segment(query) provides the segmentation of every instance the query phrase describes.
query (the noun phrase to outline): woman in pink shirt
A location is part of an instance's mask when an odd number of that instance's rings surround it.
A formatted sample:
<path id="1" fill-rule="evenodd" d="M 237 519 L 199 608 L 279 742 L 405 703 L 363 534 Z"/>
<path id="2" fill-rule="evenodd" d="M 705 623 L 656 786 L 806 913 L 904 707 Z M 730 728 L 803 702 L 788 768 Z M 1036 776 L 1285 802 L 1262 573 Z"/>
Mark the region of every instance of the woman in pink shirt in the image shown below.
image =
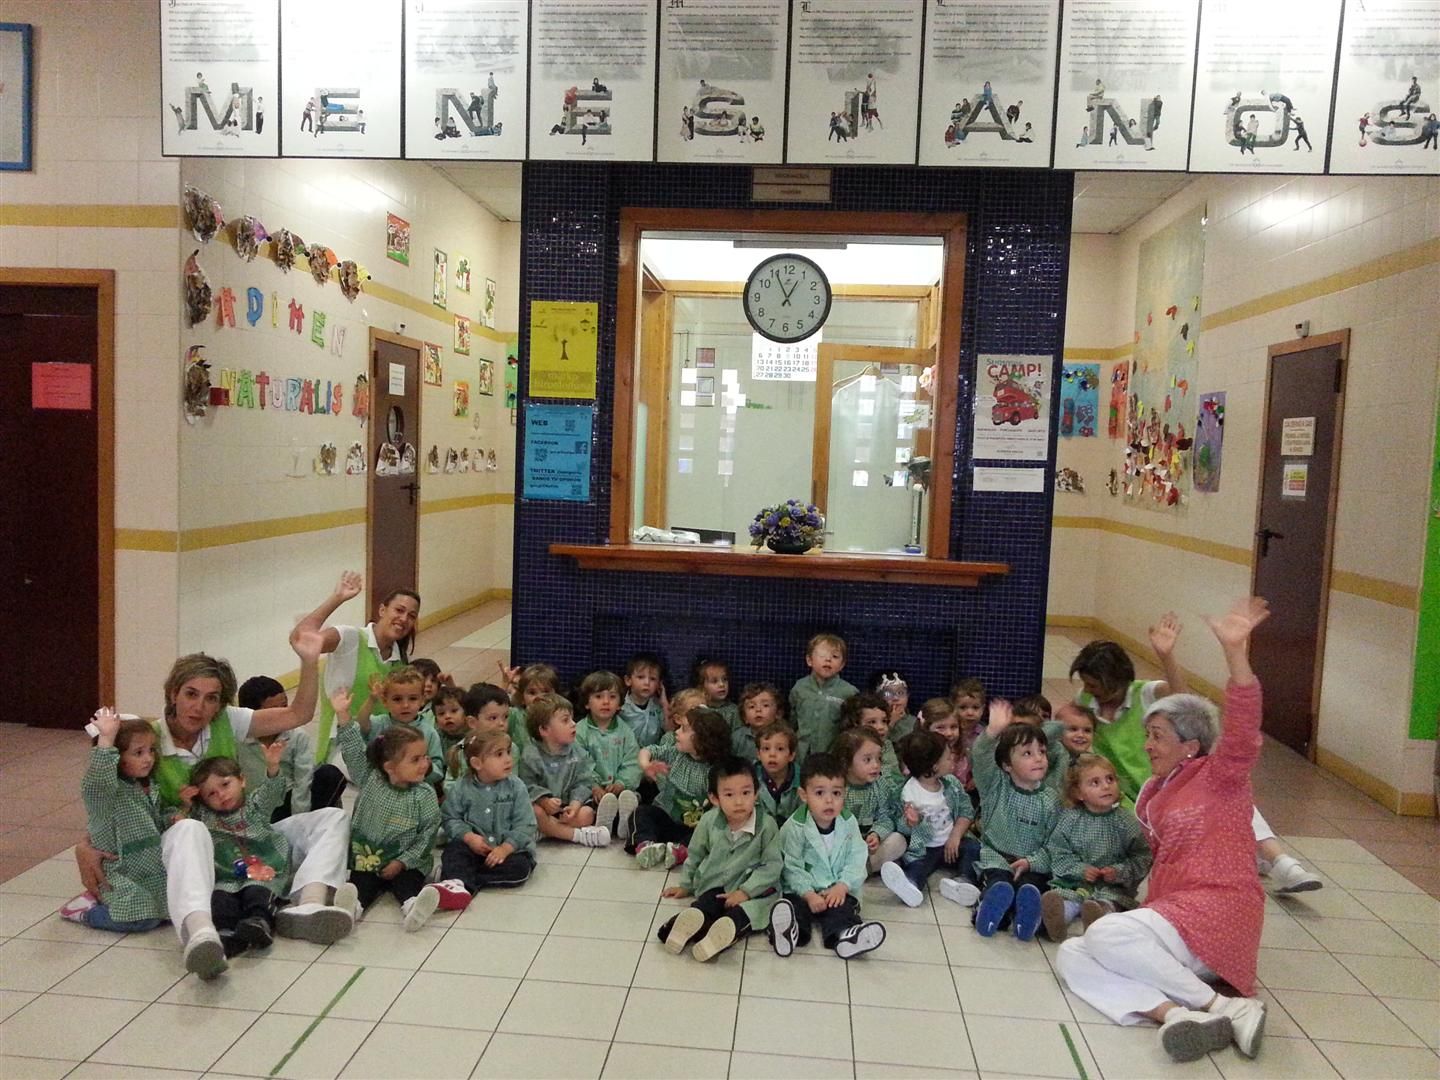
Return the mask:
<path id="1" fill-rule="evenodd" d="M 1172 1058 L 1188 1062 L 1234 1042 L 1241 1054 L 1254 1058 L 1264 1033 L 1265 1004 L 1254 997 L 1227 998 L 1216 993 L 1210 982 L 1223 979 L 1246 996 L 1253 993 L 1263 914 L 1263 894 L 1255 871 L 1250 774 L 1261 752 L 1261 687 L 1247 660 L 1250 634 L 1269 614 L 1265 600 L 1248 597 L 1219 619 L 1206 619 L 1224 652 L 1230 676 L 1222 721 L 1211 702 L 1192 694 L 1174 694 L 1156 701 L 1145 716 L 1145 748 L 1153 769 L 1136 802 L 1136 812 L 1155 854 L 1145 906 L 1137 910 L 1107 915 L 1096 921 L 1082 938 L 1068 940 L 1058 951 L 1058 972 L 1075 993 L 1119 1024 L 1138 1024 L 1147 1018 L 1160 1023 L 1161 1043 Z"/>

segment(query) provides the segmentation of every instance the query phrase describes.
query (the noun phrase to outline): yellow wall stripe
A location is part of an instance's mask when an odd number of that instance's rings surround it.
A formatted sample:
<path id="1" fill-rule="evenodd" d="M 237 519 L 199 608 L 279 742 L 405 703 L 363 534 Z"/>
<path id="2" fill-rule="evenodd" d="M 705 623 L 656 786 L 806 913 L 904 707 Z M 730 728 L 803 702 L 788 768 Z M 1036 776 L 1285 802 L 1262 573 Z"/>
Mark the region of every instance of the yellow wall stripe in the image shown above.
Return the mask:
<path id="1" fill-rule="evenodd" d="M 183 215 L 179 207 L 171 205 L 71 204 L 20 204 L 6 205 L 0 202 L 0 226 L 76 228 L 142 228 L 177 229 L 183 225 Z"/>
<path id="2" fill-rule="evenodd" d="M 488 506 L 510 506 L 514 504 L 514 492 L 500 492 L 426 501 L 422 501 L 421 510 L 422 515 L 441 513 Z"/>
<path id="3" fill-rule="evenodd" d="M 1063 349 L 1063 359 L 1067 360 L 1088 361 L 1114 361 L 1131 355 L 1134 350 L 1134 342 L 1106 348 L 1096 347 L 1067 347 Z"/>
<path id="4" fill-rule="evenodd" d="M 1418 610 L 1419 588 L 1345 571 L 1333 570 L 1331 578 L 1331 589 L 1389 605 L 1411 610 Z"/>
<path id="5" fill-rule="evenodd" d="M 118 528 L 114 531 L 114 550 L 158 552 L 175 553 L 178 549 L 178 535 L 173 531 Z"/>

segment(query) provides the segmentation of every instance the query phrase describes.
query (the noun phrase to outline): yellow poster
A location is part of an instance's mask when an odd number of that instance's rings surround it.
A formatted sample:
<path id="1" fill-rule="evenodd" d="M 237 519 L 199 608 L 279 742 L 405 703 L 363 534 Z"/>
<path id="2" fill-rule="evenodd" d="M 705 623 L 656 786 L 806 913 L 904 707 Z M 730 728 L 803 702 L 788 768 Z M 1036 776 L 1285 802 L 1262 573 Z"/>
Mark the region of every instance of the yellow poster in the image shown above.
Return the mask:
<path id="1" fill-rule="evenodd" d="M 533 397 L 595 399 L 598 343 L 598 305 L 592 302 L 532 301 L 530 311 L 529 356 L 529 394 Z"/>

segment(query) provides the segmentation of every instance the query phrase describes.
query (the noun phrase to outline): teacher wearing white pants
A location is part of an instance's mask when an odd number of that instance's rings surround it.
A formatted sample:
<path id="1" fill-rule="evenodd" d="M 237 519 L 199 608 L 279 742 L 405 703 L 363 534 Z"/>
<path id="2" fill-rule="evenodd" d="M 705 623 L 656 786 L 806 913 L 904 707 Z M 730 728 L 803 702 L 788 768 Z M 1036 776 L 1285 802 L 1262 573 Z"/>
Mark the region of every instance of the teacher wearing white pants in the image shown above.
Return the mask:
<path id="1" fill-rule="evenodd" d="M 1263 913 L 1263 894 L 1255 871 L 1250 774 L 1261 752 L 1261 687 L 1247 660 L 1251 630 L 1269 614 L 1264 601 L 1252 597 L 1236 604 L 1223 618 L 1207 620 L 1225 654 L 1230 675 L 1222 721 L 1211 702 L 1192 694 L 1174 694 L 1156 701 L 1145 716 L 1145 749 L 1153 771 L 1137 798 L 1136 811 L 1155 855 L 1144 907 L 1103 916 L 1080 938 L 1067 940 L 1058 951 L 1057 970 L 1070 989 L 1117 1024 L 1159 1023 L 1162 1045 L 1175 1061 L 1191 1061 L 1234 1042 L 1239 1052 L 1252 1059 L 1259 1050 L 1265 1023 L 1265 1004 L 1253 997 L 1229 998 L 1217 994 L 1210 982 L 1221 978 L 1245 995 L 1253 994 Z"/>

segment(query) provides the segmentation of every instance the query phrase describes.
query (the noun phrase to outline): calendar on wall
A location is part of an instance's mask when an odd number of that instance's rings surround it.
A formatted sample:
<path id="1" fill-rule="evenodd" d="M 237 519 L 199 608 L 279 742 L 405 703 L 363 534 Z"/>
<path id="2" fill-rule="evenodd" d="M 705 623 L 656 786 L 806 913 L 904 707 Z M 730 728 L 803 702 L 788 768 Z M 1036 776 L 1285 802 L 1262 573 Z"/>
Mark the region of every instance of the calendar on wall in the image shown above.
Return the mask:
<path id="1" fill-rule="evenodd" d="M 818 348 L 823 335 L 818 332 L 802 341 L 786 344 L 774 342 L 755 333 L 752 337 L 752 365 L 751 378 L 757 380 L 815 382 L 817 374 Z"/>

